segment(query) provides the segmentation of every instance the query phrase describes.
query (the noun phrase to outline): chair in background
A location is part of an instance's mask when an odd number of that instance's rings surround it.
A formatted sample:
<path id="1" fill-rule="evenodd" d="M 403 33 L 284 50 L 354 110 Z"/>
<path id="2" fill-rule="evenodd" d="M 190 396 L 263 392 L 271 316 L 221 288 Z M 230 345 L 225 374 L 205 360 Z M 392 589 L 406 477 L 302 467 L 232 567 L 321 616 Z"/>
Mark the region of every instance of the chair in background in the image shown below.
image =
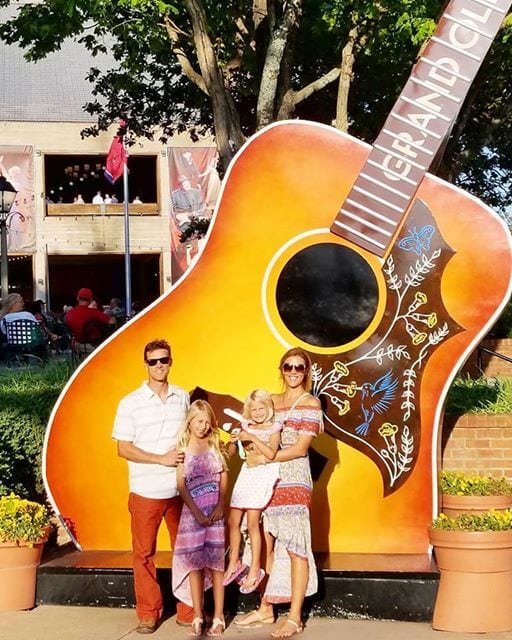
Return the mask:
<path id="1" fill-rule="evenodd" d="M 6 323 L 6 353 L 8 361 L 18 360 L 28 362 L 42 362 L 48 358 L 48 347 L 47 340 L 40 327 L 38 322 L 27 319 L 20 319 Z"/>

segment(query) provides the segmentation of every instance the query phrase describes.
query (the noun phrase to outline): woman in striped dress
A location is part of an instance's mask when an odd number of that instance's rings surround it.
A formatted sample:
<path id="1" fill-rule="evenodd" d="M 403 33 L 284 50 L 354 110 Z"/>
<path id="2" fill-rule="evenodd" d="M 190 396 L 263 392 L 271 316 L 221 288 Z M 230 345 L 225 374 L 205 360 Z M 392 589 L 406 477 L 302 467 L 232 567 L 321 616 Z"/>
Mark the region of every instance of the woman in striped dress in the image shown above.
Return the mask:
<path id="1" fill-rule="evenodd" d="M 305 597 L 317 592 L 317 575 L 311 545 L 310 509 L 312 493 L 312 481 L 308 455 L 308 451 L 314 439 L 322 429 L 322 413 L 319 400 L 309 393 L 311 364 L 308 354 L 301 349 L 295 348 L 286 352 L 281 359 L 279 367 L 285 390 L 273 396 L 275 420 L 283 424 L 281 435 L 281 447 L 274 460 L 280 463 L 280 476 L 270 502 L 263 514 L 263 527 L 274 542 L 272 566 L 268 570 L 269 576 L 259 609 L 244 616 L 235 623 L 240 627 L 254 627 L 274 621 L 272 604 L 290 602 L 289 614 L 271 635 L 275 637 L 289 637 L 302 631 L 302 608 Z"/>

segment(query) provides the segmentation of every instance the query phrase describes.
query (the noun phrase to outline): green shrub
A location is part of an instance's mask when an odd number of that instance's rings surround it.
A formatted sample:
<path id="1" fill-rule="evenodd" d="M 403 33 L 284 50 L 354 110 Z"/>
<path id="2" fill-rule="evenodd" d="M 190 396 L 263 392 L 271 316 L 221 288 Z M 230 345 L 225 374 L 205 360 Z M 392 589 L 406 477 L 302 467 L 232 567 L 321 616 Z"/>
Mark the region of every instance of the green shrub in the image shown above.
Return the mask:
<path id="1" fill-rule="evenodd" d="M 455 379 L 448 392 L 445 407 L 445 414 L 460 415 L 467 413 L 504 414 L 512 413 L 512 380 L 504 378 L 480 378 L 475 380 L 468 377 L 459 376 Z"/>
<path id="2" fill-rule="evenodd" d="M 0 369 L 0 495 L 7 495 L 13 492 L 24 498 L 39 501 L 45 498 L 41 470 L 41 453 L 47 421 L 57 398 L 69 378 L 73 367 L 67 363 L 50 363 L 43 368 L 33 369 L 20 369 L 4 368 Z"/>
<path id="3" fill-rule="evenodd" d="M 492 328 L 489 333 L 489 337 L 498 338 L 512 338 L 512 302 L 509 302 L 505 307 L 502 313 L 495 324 Z"/>
<path id="4" fill-rule="evenodd" d="M 490 475 L 483 476 L 476 474 L 469 474 L 459 471 L 453 471 L 443 470 L 440 475 L 440 489 L 443 494 L 461 496 L 480 496 L 503 495 L 508 495 L 512 494 L 512 485 L 505 477 L 494 477 Z"/>

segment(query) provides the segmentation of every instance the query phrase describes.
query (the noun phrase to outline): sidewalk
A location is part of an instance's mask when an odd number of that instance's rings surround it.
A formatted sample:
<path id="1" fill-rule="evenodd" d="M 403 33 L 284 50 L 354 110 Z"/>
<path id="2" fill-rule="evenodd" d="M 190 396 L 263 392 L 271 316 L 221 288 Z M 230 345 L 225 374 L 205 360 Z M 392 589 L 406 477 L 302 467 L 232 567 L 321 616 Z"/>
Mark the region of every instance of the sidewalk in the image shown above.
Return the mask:
<path id="1" fill-rule="evenodd" d="M 0 640 L 120 640 L 137 640 L 143 638 L 182 640 L 189 639 L 186 630 L 176 625 L 174 617 L 166 620 L 152 636 L 145 636 L 135 633 L 136 617 L 133 609 L 59 606 L 42 605 L 28 612 L 0 612 Z M 482 635 L 453 633 L 433 631 L 428 623 L 311 618 L 300 640 L 375 640 L 474 640 L 479 637 L 489 640 L 512 640 L 512 632 Z M 241 630 L 231 623 L 223 637 L 253 640 L 269 640 L 273 625 L 251 630 Z"/>

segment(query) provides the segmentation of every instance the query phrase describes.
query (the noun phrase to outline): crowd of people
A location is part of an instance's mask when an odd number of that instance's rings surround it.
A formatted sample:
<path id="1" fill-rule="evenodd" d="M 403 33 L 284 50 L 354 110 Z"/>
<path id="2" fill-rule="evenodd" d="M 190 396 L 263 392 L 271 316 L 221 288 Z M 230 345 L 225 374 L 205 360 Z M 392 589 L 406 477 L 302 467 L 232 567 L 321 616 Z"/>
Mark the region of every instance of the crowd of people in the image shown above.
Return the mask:
<path id="1" fill-rule="evenodd" d="M 111 196 L 108 192 L 103 195 L 102 191 L 99 191 L 92 197 L 91 204 L 117 204 L 124 201 L 119 199 L 114 192 Z M 46 204 L 64 204 L 64 196 L 59 196 L 55 201 L 50 195 L 46 199 Z M 86 201 L 80 192 L 73 197 L 72 204 L 86 204 Z M 143 204 L 142 199 L 138 195 L 132 200 L 132 204 Z"/>
<path id="2" fill-rule="evenodd" d="M 313 486 L 308 455 L 313 440 L 323 429 L 320 401 L 311 394 L 311 362 L 307 353 L 299 348 L 290 349 L 281 358 L 279 366 L 283 390 L 273 395 L 259 388 L 249 393 L 236 428 L 231 429 L 228 443 L 222 444 L 218 421 L 210 404 L 203 399 L 190 403 L 188 393 L 168 380 L 173 358 L 170 346 L 166 340 L 155 340 L 145 345 L 143 356 L 148 378 L 141 386 L 120 401 L 113 429 L 119 456 L 128 461 L 130 491 L 128 505 L 131 516 L 134 579 L 139 633 L 154 633 L 162 613 L 162 595 L 157 581 L 154 561 L 158 528 L 163 519 L 166 523 L 173 547 L 172 588 L 177 601 L 177 623 L 189 627 L 189 635 L 221 636 L 225 630 L 224 606 L 224 587 L 237 582 L 242 593 L 260 592 L 259 608 L 235 619 L 238 628 L 252 628 L 275 623 L 273 604 L 290 603 L 289 613 L 271 634 L 279 639 L 301 633 L 304 598 L 317 591 L 317 576 L 311 541 L 310 509 Z M 244 460 L 231 495 L 229 513 L 225 512 L 228 482 L 228 459 L 238 453 Z M 204 591 L 212 586 L 214 609 L 211 622 L 207 623 L 204 608 Z"/>
<path id="3" fill-rule="evenodd" d="M 54 353 L 73 353 L 81 357 L 88 355 L 116 329 L 126 322 L 127 315 L 120 299 L 114 296 L 108 305 L 103 305 L 89 287 L 79 288 L 76 298 L 77 302 L 76 306 L 64 305 L 61 311 L 47 311 L 44 300 L 36 300 L 25 303 L 23 297 L 17 293 L 10 294 L 0 301 L 0 342 L 2 355 L 8 353 L 11 346 L 15 346 L 18 352 L 23 345 L 23 336 L 31 336 L 30 341 L 27 337 L 27 352 L 45 358 Z M 37 332 L 20 331 L 20 321 L 24 322 L 24 327 L 30 327 L 32 322 Z M 134 302 L 134 306 L 139 310 L 138 304 Z M 136 312 L 133 308 L 131 316 Z"/>

